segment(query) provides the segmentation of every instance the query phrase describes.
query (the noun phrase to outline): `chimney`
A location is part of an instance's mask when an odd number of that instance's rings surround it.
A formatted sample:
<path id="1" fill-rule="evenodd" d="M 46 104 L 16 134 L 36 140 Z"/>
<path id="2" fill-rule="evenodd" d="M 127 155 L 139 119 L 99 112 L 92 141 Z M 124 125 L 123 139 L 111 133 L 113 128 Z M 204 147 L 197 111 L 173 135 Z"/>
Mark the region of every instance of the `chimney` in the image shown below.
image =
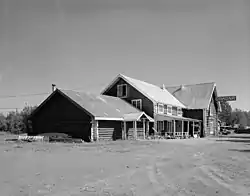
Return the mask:
<path id="1" fill-rule="evenodd" d="M 52 92 L 56 91 L 55 90 L 56 85 L 54 84 L 52 84 Z"/>

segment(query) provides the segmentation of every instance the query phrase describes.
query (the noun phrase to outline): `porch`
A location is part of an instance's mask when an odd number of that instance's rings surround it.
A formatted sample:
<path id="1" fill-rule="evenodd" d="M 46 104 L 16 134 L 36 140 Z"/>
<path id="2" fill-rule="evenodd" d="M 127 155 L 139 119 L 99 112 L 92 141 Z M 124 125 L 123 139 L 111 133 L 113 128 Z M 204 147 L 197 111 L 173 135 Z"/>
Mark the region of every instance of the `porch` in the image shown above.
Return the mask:
<path id="1" fill-rule="evenodd" d="M 129 113 L 131 114 L 127 114 L 124 116 L 123 129 L 123 139 L 145 139 L 149 134 L 150 126 L 150 122 L 153 123 L 154 121 L 154 119 L 144 113 Z"/>
<path id="2" fill-rule="evenodd" d="M 201 120 L 194 119 L 182 117 L 174 116 L 160 115 L 156 115 L 155 120 L 155 125 L 153 129 L 155 130 L 155 134 L 167 138 L 188 138 L 192 137 L 194 138 L 199 137 L 201 129 Z"/>

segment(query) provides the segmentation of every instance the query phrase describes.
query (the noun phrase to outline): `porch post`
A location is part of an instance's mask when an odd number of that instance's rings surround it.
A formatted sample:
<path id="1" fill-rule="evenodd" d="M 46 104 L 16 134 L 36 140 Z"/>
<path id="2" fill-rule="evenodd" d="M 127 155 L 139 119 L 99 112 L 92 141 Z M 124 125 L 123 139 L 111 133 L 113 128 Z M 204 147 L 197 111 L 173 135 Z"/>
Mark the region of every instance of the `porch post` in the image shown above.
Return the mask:
<path id="1" fill-rule="evenodd" d="M 173 121 L 173 127 L 174 125 L 173 135 L 175 138 L 176 127 L 176 123 L 174 119 Z"/>
<path id="2" fill-rule="evenodd" d="M 146 121 L 146 137 L 150 136 L 149 135 L 149 121 Z"/>
<path id="3" fill-rule="evenodd" d="M 94 138 L 94 119 L 92 119 L 91 122 L 91 130 L 90 141 L 93 142 Z"/>
<path id="4" fill-rule="evenodd" d="M 187 132 L 188 134 L 187 135 L 189 136 L 189 121 L 187 121 Z"/>
<path id="5" fill-rule="evenodd" d="M 182 139 L 184 135 L 184 133 L 183 135 L 184 129 L 184 121 L 182 119 L 181 123 L 182 121 Z"/>
<path id="6" fill-rule="evenodd" d="M 146 132 L 145 125 L 145 119 L 143 119 L 143 138 L 145 141 L 145 130 Z"/>
<path id="7" fill-rule="evenodd" d="M 136 140 L 137 138 L 137 121 L 134 121 L 134 136 Z"/>
<path id="8" fill-rule="evenodd" d="M 123 135 L 123 139 L 126 140 L 126 134 L 127 130 L 126 125 L 126 121 L 124 121 Z"/>
<path id="9" fill-rule="evenodd" d="M 193 120 L 193 131 L 192 129 L 193 136 L 194 138 L 194 132 L 195 126 L 195 122 Z"/>
<path id="10" fill-rule="evenodd" d="M 95 125 L 96 131 L 96 141 L 100 140 L 99 139 L 99 123 L 100 122 L 96 121 L 96 127 Z"/>

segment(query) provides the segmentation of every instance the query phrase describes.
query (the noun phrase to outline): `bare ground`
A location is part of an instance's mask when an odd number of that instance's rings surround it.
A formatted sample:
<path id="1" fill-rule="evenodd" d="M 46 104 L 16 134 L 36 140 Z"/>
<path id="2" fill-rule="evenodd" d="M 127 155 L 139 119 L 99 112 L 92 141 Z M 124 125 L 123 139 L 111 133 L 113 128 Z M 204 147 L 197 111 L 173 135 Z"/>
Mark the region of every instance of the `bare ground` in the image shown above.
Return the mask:
<path id="1" fill-rule="evenodd" d="M 245 196 L 250 195 L 250 137 L 239 138 L 231 136 L 231 138 L 217 139 L 199 139 L 156 141 L 119 141 L 106 143 L 92 144 L 80 144 L 76 145 L 72 144 L 27 143 L 23 144 L 0 142 L 0 196 L 26 196 L 30 195 L 35 196 L 39 195 L 62 196 L 70 195 L 74 196 L 85 195 L 83 196 L 102 195 L 127 196 L 131 195 L 142 196 L 175 195 L 182 196 L 191 195 L 198 196 L 202 195 L 213 196 L 219 195 L 232 196 L 240 195 Z"/>

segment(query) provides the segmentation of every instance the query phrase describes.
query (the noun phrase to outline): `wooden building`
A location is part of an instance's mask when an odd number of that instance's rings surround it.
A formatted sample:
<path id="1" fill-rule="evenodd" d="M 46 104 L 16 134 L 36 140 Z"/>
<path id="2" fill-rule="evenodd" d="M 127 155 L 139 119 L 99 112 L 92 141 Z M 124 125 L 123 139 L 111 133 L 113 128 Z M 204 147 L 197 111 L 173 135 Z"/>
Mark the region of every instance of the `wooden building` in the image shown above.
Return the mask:
<path id="1" fill-rule="evenodd" d="M 149 126 L 149 121 L 153 122 L 154 120 L 146 114 L 119 98 L 101 95 L 94 95 L 89 93 L 77 92 L 69 90 L 61 90 L 57 89 L 31 114 L 30 119 L 32 123 L 32 128 L 29 133 L 29 135 L 37 135 L 45 133 L 65 133 L 76 138 L 81 138 L 85 141 L 106 140 L 110 140 L 125 139 L 130 137 L 135 138 L 144 138 Z"/>
<path id="2" fill-rule="evenodd" d="M 161 87 L 120 74 L 102 91 L 103 95 L 118 97 L 133 105 L 151 117 L 155 120 L 150 127 L 150 133 L 154 133 L 154 130 L 161 134 L 166 134 L 177 136 L 192 136 L 199 131 L 201 137 L 216 134 L 218 129 L 218 112 L 220 108 L 219 102 L 217 100 L 217 92 L 215 83 L 209 83 L 190 85 L 182 85 L 174 87 L 165 87 L 165 84 Z"/>
<path id="3" fill-rule="evenodd" d="M 217 100 L 217 92 L 215 83 L 208 83 L 192 85 L 182 85 L 174 87 L 161 87 L 120 74 L 102 91 L 101 95 L 95 95 L 87 93 L 56 89 L 31 115 L 30 119 L 32 123 L 32 131 L 29 132 L 30 136 L 48 132 L 59 132 L 66 133 L 75 137 L 79 137 L 87 141 L 101 140 L 132 139 L 143 139 L 150 135 L 167 135 L 175 137 L 193 137 L 198 134 L 202 137 L 216 134 L 218 129 L 218 113 L 220 106 Z"/>

